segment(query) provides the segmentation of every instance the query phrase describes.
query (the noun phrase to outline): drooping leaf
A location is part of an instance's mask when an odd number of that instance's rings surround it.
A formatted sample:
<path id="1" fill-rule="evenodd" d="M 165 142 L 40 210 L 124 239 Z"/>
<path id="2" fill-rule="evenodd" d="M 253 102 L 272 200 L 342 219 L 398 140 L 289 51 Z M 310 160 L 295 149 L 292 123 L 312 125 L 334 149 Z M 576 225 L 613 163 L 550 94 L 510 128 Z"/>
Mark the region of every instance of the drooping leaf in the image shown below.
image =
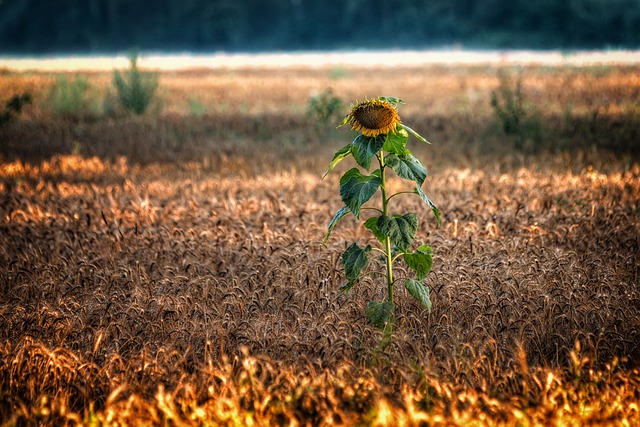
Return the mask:
<path id="1" fill-rule="evenodd" d="M 416 215 L 412 213 L 409 213 L 402 216 L 396 215 L 390 218 L 388 216 L 384 216 L 379 217 L 376 224 L 380 233 L 390 238 L 391 243 L 395 245 L 399 250 L 405 251 L 410 247 L 413 242 L 418 226 L 418 219 Z"/>
<path id="2" fill-rule="evenodd" d="M 404 130 L 409 132 L 413 135 L 418 139 L 423 142 L 431 145 L 431 143 L 419 134 L 414 130 L 408 126 L 407 126 L 403 124 L 398 125 L 401 126 Z"/>
<path id="3" fill-rule="evenodd" d="M 371 231 L 374 235 L 380 242 L 384 242 L 386 236 L 380 232 L 377 225 L 378 217 L 373 217 L 369 218 L 365 221 L 364 226 Z"/>
<path id="4" fill-rule="evenodd" d="M 352 143 L 351 154 L 352 152 L 354 158 L 359 165 L 368 171 L 373 157 L 375 155 L 380 151 L 384 144 L 386 136 L 384 135 L 379 135 L 375 137 L 369 137 L 361 134 L 356 137 Z"/>
<path id="5" fill-rule="evenodd" d="M 411 279 L 407 279 L 404 283 L 405 287 L 414 298 L 424 307 L 430 312 L 432 304 L 430 298 L 430 291 L 428 287 L 422 282 Z"/>
<path id="6" fill-rule="evenodd" d="M 350 283 L 354 283 L 358 280 L 362 270 L 368 265 L 369 260 L 367 254 L 371 251 L 372 247 L 368 245 L 364 248 L 360 248 L 355 242 L 342 254 L 342 261 L 345 271 L 345 275 Z"/>
<path id="7" fill-rule="evenodd" d="M 340 194 L 343 201 L 355 216 L 359 217 L 360 210 L 363 204 L 367 202 L 377 191 L 381 185 L 382 181 L 379 175 L 375 171 L 371 176 L 364 175 L 356 168 L 352 168 L 343 175 L 340 181 Z"/>
<path id="8" fill-rule="evenodd" d="M 437 223 L 437 227 L 439 228 L 441 223 L 440 220 L 440 212 L 436 206 L 424 192 L 421 187 L 420 185 L 416 185 L 414 192 L 419 195 L 422 200 L 430 207 L 436 218 Z"/>
<path id="9" fill-rule="evenodd" d="M 348 144 L 340 149 L 335 153 L 333 158 L 327 170 L 323 176 L 323 178 L 327 176 L 330 171 L 341 161 L 345 158 L 351 155 L 351 150 L 352 144 Z"/>
<path id="10" fill-rule="evenodd" d="M 395 154 L 391 154 L 385 158 L 386 162 L 396 173 L 396 174 L 402 178 L 414 181 L 421 186 L 426 178 L 427 176 L 427 171 L 419 159 L 412 154 L 409 150 L 406 150 L 404 154 L 397 155 Z"/>
<path id="11" fill-rule="evenodd" d="M 349 209 L 347 206 L 343 206 L 334 216 L 330 222 L 328 228 L 328 230 L 323 240 L 323 244 L 325 244 L 328 239 L 330 234 L 336 225 L 338 221 L 348 213 L 349 213 Z"/>
<path id="12" fill-rule="evenodd" d="M 418 248 L 415 252 L 409 253 L 404 253 L 403 257 L 408 266 L 414 271 L 418 280 L 423 280 L 427 276 L 431 269 L 432 265 L 432 249 L 428 245 L 424 244 Z"/>
<path id="13" fill-rule="evenodd" d="M 392 311 L 394 306 L 392 302 L 388 301 L 384 302 L 370 301 L 365 309 L 365 314 L 368 318 L 369 322 L 380 328 L 383 328 L 391 316 Z"/>
<path id="14" fill-rule="evenodd" d="M 408 134 L 406 130 L 399 124 L 394 132 L 389 132 L 386 137 L 383 147 L 384 150 L 390 153 L 397 154 L 404 154 L 406 150 L 406 146 L 408 138 Z"/>

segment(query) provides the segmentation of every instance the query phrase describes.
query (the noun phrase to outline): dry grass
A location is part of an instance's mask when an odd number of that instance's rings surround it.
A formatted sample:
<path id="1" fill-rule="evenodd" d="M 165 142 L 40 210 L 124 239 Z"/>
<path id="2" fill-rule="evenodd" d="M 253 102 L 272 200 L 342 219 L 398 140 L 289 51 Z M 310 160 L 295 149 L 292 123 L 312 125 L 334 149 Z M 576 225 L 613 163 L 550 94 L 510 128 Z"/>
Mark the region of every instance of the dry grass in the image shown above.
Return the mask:
<path id="1" fill-rule="evenodd" d="M 0 165 L 0 356 L 0 422 L 4 425 L 72 424 L 105 425 L 568 425 L 640 424 L 640 165 L 638 161 L 638 81 L 636 69 L 526 69 L 523 82 L 529 100 L 538 107 L 548 140 L 516 151 L 511 140 L 499 133 L 489 107 L 489 95 L 499 82 L 493 69 L 431 67 L 424 70 L 318 70 L 192 71 L 161 75 L 166 111 L 161 117 L 71 123 L 52 120 L 37 104 L 52 78 L 41 74 L 8 74 L 0 77 L 2 87 L 33 92 L 35 107 L 20 121 L 0 128 L 3 161 Z M 417 200 L 405 199 L 397 209 L 418 211 L 424 238 L 435 250 L 434 268 L 426 283 L 432 288 L 433 310 L 430 315 L 401 291 L 394 343 L 381 352 L 374 350 L 381 333 L 367 323 L 362 311 L 368 300 L 382 296 L 383 287 L 369 279 L 345 295 L 337 292 L 343 281 L 339 257 L 349 241 L 369 239 L 368 231 L 345 218 L 324 248 L 320 243 L 330 219 L 341 204 L 337 190 L 339 173 L 319 180 L 332 154 L 350 134 L 311 127 L 304 113 L 308 96 L 329 86 L 345 100 L 385 94 L 407 99 L 404 120 L 436 143 L 416 150 L 431 172 L 424 185 L 443 213 L 443 227 L 435 230 L 432 216 Z M 195 93 L 210 111 L 204 118 L 189 117 L 185 99 Z M 87 77 L 104 89 L 111 76 L 97 73 Z M 82 155 L 68 154 L 79 144 Z"/>

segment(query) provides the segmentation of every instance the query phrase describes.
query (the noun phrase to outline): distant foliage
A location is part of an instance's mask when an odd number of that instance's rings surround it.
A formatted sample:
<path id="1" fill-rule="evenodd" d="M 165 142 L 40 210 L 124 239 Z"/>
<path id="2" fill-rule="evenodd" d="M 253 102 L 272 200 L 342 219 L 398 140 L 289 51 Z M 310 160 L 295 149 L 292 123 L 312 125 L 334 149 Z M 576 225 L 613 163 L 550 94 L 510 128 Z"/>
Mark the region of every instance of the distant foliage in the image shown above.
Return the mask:
<path id="1" fill-rule="evenodd" d="M 132 43 L 144 50 L 183 50 L 200 51 L 233 50 L 382 48 L 440 46 L 557 48 L 561 49 L 622 47 L 637 48 L 640 43 L 640 2 L 636 0 L 574 0 L 568 1 L 492 0 L 488 2 L 461 0 L 398 0 L 393 2 L 354 0 L 298 1 L 226 0 L 189 0 L 185 1 L 155 0 L 152 7 L 144 0 L 95 0 L 73 3 L 73 7 L 56 7 L 56 3 L 44 1 L 14 0 L 0 2 L 0 52 L 21 53 L 25 52 L 114 51 L 130 48 Z"/>
<path id="2" fill-rule="evenodd" d="M 29 92 L 25 92 L 18 95 L 14 95 L 5 105 L 4 110 L 0 114 L 0 125 L 8 123 L 18 116 L 26 105 L 30 105 L 32 102 L 32 97 Z"/>
<path id="3" fill-rule="evenodd" d="M 333 123 L 337 125 L 341 121 L 345 104 L 340 97 L 335 96 L 331 88 L 327 88 L 318 94 L 309 99 L 307 111 L 307 116 L 316 122 L 326 126 Z"/>
<path id="4" fill-rule="evenodd" d="M 519 134 L 522 124 L 526 115 L 526 111 L 524 105 L 524 97 L 522 91 L 522 77 L 518 76 L 515 81 L 503 72 L 500 76 L 500 84 L 497 90 L 492 92 L 491 99 L 491 104 L 497 117 L 498 117 L 506 134 Z"/>
<path id="5" fill-rule="evenodd" d="M 207 112 L 207 108 L 196 96 L 191 96 L 188 100 L 188 104 L 189 112 L 190 116 L 195 117 L 200 117 L 204 116 Z"/>
<path id="6" fill-rule="evenodd" d="M 91 117 L 95 117 L 99 115 L 99 103 L 97 94 L 93 89 L 87 79 L 80 76 L 70 79 L 64 75 L 59 75 L 50 90 L 46 101 L 46 105 L 53 115 L 60 118 L 73 119 L 77 120 Z"/>
<path id="7" fill-rule="evenodd" d="M 500 82 L 499 86 L 491 95 L 491 105 L 500 124 L 505 133 L 516 137 L 516 148 L 523 148 L 526 141 L 532 141 L 538 143 L 542 139 L 541 130 L 541 126 L 537 114 L 530 105 L 527 104 L 522 88 L 522 77 L 519 73 L 515 78 L 506 73 L 501 73 L 499 76 Z"/>
<path id="8" fill-rule="evenodd" d="M 119 101 L 122 107 L 127 111 L 136 115 L 141 115 L 146 112 L 154 99 L 159 84 L 158 77 L 156 73 L 141 71 L 137 65 L 137 55 L 133 53 L 130 57 L 130 68 L 123 73 L 115 70 L 113 82 L 116 89 Z"/>

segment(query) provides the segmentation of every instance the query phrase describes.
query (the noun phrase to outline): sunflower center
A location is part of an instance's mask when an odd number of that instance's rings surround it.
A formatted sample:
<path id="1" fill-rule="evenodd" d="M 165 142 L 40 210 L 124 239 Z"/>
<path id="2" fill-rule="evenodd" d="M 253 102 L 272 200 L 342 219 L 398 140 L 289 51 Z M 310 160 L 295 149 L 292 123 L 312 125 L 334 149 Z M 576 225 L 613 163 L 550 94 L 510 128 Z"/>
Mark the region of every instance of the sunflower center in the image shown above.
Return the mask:
<path id="1" fill-rule="evenodd" d="M 369 129 L 382 129 L 391 125 L 395 118 L 395 112 L 391 107 L 383 105 L 373 105 L 370 104 L 366 105 L 362 105 L 353 112 L 353 116 L 358 123 L 363 127 Z"/>

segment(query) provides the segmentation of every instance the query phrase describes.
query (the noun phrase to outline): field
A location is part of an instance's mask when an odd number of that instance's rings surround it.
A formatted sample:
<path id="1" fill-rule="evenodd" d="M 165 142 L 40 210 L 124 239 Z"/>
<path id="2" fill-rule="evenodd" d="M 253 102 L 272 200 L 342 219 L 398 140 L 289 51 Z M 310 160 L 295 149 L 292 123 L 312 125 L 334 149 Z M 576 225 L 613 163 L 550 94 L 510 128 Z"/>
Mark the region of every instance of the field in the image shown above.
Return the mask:
<path id="1" fill-rule="evenodd" d="M 29 92 L 33 102 L 0 128 L 0 426 L 41 425 L 640 425 L 640 70 L 637 65 L 541 66 L 433 64 L 398 68 L 362 66 L 200 68 L 159 72 L 159 102 L 141 117 L 93 112 L 71 117 L 58 115 L 47 96 L 59 73 L 3 70 L 0 76 L 0 107 L 14 94 Z M 352 101 L 384 95 L 405 99 L 398 111 L 404 122 L 428 138 L 432 146 L 410 139 L 411 149 L 430 171 L 423 187 L 442 212 L 441 228 L 419 198 L 394 199 L 394 209 L 418 212 L 421 239 L 434 249 L 433 268 L 427 279 L 433 305 L 429 313 L 398 287 L 395 331 L 391 344 L 380 349 L 381 332 L 362 314 L 368 301 L 385 297 L 382 279 L 368 277 L 345 294 L 338 291 L 345 281 L 340 256 L 351 241 L 375 243 L 368 231 L 352 217 L 343 219 L 323 246 L 327 225 L 342 203 L 338 190 L 340 173 L 355 165 L 346 160 L 321 180 L 334 152 L 354 138 L 349 128 L 334 129 Z M 344 108 L 326 123 L 308 112 L 311 98 L 320 94 L 342 99 Z M 101 100 L 112 83 L 112 71 L 81 72 Z M 506 110 L 501 117 L 492 106 L 492 93 Z"/>

